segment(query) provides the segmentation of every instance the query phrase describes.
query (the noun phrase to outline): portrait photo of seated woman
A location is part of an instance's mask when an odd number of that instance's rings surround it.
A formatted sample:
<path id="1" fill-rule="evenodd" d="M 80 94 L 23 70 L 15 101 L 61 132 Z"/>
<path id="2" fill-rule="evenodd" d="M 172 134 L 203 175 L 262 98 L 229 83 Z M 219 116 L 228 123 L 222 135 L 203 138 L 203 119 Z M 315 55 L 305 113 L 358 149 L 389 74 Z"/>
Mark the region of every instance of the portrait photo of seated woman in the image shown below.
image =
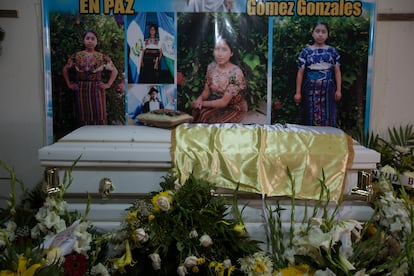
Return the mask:
<path id="1" fill-rule="evenodd" d="M 248 110 L 247 102 L 244 97 L 244 91 L 246 88 L 246 82 L 242 70 L 230 60 L 234 54 L 233 46 L 229 39 L 219 35 L 216 39 L 213 51 L 214 60 L 208 65 L 206 74 L 204 87 L 200 95 L 191 103 L 192 111 L 192 115 L 195 123 L 237 123 L 243 120 Z"/>
<path id="2" fill-rule="evenodd" d="M 192 115 L 194 122 L 203 123 L 239 123 L 244 124 L 265 123 L 267 119 L 266 102 L 268 90 L 267 85 L 267 61 L 266 56 L 268 49 L 268 41 L 267 22 L 257 16 L 240 15 L 233 13 L 222 13 L 218 17 L 216 13 L 177 13 L 177 109 L 181 111 Z M 249 32 L 242 31 L 248 28 Z"/>

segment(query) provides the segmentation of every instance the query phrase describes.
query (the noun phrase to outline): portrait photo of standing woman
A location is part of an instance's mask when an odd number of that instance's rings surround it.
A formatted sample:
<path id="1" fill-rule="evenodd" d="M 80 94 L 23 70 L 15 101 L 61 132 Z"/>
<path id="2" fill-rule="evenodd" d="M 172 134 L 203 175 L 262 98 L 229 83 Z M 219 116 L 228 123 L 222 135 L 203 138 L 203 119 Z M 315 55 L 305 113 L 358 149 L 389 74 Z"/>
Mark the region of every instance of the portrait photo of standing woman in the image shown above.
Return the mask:
<path id="1" fill-rule="evenodd" d="M 314 26 L 312 32 L 313 44 L 307 46 L 301 51 L 297 60 L 298 68 L 294 100 L 297 104 L 302 103 L 303 120 L 303 124 L 317 126 L 331 126 L 335 127 L 337 122 L 337 103 L 342 97 L 341 87 L 342 79 L 340 65 L 340 56 L 336 48 L 326 44 L 329 34 L 329 28 L 326 23 L 318 22 Z"/>
<path id="2" fill-rule="evenodd" d="M 118 72 L 110 57 L 96 50 L 98 42 L 98 34 L 93 30 L 88 30 L 83 34 L 84 50 L 72 54 L 63 68 L 63 74 L 67 87 L 76 93 L 76 115 L 78 120 L 79 126 L 86 125 L 103 125 L 107 124 L 106 100 L 105 90 L 112 86 L 117 76 Z M 110 71 L 110 76 L 107 82 L 103 82 L 101 73 L 105 70 Z M 76 73 L 76 79 L 72 81 L 69 77 L 69 69 L 74 69 Z"/>

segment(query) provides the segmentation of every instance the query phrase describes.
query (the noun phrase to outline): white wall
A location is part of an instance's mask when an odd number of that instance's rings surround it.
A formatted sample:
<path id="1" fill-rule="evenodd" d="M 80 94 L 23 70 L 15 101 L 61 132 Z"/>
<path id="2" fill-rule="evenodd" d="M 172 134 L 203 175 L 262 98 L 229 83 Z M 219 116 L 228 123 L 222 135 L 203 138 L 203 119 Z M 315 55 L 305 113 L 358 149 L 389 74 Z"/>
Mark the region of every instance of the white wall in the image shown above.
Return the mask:
<path id="1" fill-rule="evenodd" d="M 16 175 L 23 180 L 26 185 L 32 186 L 41 181 L 43 172 L 38 161 L 37 150 L 45 144 L 44 117 L 44 103 L 43 66 L 41 29 L 41 0 L 16 0 L 12 1 L 0 0 L 0 9 L 18 10 L 18 18 L 0 18 L 0 25 L 6 32 L 6 38 L 3 42 L 3 53 L 0 57 L 0 159 L 15 168 Z M 414 124 L 414 95 L 413 86 L 414 76 L 413 72 L 414 56 L 412 49 L 414 42 L 414 21 L 397 22 L 379 21 L 376 25 L 374 82 L 371 103 L 370 126 L 374 132 L 385 132 L 387 127 L 397 125 Z M 378 0 L 378 13 L 401 12 L 414 12 L 414 0 Z M 0 195 L 7 195 L 7 181 L 0 181 Z M 0 171 L 0 177 L 4 176 L 4 171 Z"/>
<path id="2" fill-rule="evenodd" d="M 414 79 L 414 54 L 413 50 L 414 40 L 414 21 L 377 21 L 376 25 L 375 38 L 374 77 L 374 81 L 372 95 L 370 121 L 370 129 L 386 137 L 386 131 L 388 127 L 410 124 L 414 124 L 414 87 L 413 83 Z M 378 4 L 378 13 L 414 13 L 414 0 L 395 0 L 391 1 L 381 0 L 377 2 Z"/>
<path id="3" fill-rule="evenodd" d="M 0 18 L 0 25 L 6 32 L 5 39 L 2 43 L 2 54 L 0 58 L 0 159 L 15 169 L 16 176 L 29 186 L 34 186 L 42 179 L 42 173 L 37 156 L 37 150 L 44 145 L 44 112 L 43 75 L 41 31 L 41 17 L 40 0 L 16 0 L 12 1 L 0 0 L 0 9 L 18 10 L 18 18 Z M 0 196 L 7 196 L 9 192 L 8 181 L 0 181 Z M 5 176 L 4 170 L 0 169 L 0 178 Z M 4 201 L 0 200 L 1 207 Z"/>

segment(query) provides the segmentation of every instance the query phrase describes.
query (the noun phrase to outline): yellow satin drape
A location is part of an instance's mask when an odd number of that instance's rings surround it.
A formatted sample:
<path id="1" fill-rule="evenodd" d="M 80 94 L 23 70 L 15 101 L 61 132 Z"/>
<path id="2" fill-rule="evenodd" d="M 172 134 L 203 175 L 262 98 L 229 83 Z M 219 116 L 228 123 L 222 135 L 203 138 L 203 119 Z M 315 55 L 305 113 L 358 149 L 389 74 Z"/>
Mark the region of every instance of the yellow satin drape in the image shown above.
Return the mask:
<path id="1" fill-rule="evenodd" d="M 308 127 L 296 125 L 283 126 L 279 125 L 266 126 L 254 125 L 226 124 L 183 124 L 172 130 L 172 145 L 171 149 L 173 164 L 178 173 L 182 184 L 191 174 L 196 178 L 205 179 L 222 188 L 235 189 L 238 183 L 240 191 L 264 194 L 268 196 L 292 196 L 292 190 L 287 171 L 288 167 L 295 183 L 295 197 L 302 199 L 318 199 L 321 190 L 320 181 L 324 172 L 325 180 L 333 201 L 339 200 L 344 187 L 346 172 L 353 158 L 352 139 L 340 130 L 328 127 Z"/>

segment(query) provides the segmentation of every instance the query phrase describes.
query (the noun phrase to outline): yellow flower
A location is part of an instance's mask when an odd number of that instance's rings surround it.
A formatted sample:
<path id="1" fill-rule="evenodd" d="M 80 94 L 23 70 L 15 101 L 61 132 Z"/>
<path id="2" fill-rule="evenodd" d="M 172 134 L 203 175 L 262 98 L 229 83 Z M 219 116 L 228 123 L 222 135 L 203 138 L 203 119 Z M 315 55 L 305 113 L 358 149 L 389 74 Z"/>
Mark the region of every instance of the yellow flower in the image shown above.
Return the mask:
<path id="1" fill-rule="evenodd" d="M 200 257 L 199 259 L 198 257 L 197 264 L 200 265 L 204 264 L 206 260 L 205 259 L 205 258 Z"/>
<path id="2" fill-rule="evenodd" d="M 224 276 L 224 265 L 225 264 L 221 263 L 215 261 L 211 261 L 213 262 L 210 262 L 209 267 L 210 269 L 214 269 L 215 275 L 218 276 Z"/>
<path id="3" fill-rule="evenodd" d="M 215 267 L 215 271 L 216 273 L 219 272 L 224 272 L 224 264 L 222 263 L 217 263 Z"/>
<path id="4" fill-rule="evenodd" d="M 209 267 L 210 269 L 215 267 L 217 263 L 216 261 L 213 261 L 209 263 Z"/>
<path id="5" fill-rule="evenodd" d="M 155 211 L 161 211 L 159 210 L 166 211 L 170 208 L 170 206 L 171 202 L 172 204 L 172 198 L 169 191 L 162 191 L 153 197 L 151 201 Z"/>
<path id="6" fill-rule="evenodd" d="M 242 223 L 238 223 L 238 224 L 234 226 L 233 230 L 238 233 L 242 234 L 245 230 L 245 225 Z"/>
<path id="7" fill-rule="evenodd" d="M 228 270 L 227 276 L 231 276 L 234 271 L 236 270 L 236 266 L 234 265 L 233 265 L 229 267 Z"/>
<path id="8" fill-rule="evenodd" d="M 130 223 L 137 220 L 137 211 L 129 211 L 126 216 L 125 221 L 129 223 Z"/>
<path id="9" fill-rule="evenodd" d="M 151 221 L 155 219 L 155 216 L 152 214 L 148 216 L 148 220 Z"/>
<path id="10" fill-rule="evenodd" d="M 374 236 L 377 232 L 378 231 L 374 224 L 370 223 L 368 226 L 367 231 L 366 231 L 369 236 Z"/>
<path id="11" fill-rule="evenodd" d="M 198 266 L 193 266 L 192 269 L 193 274 L 194 273 L 198 273 L 199 271 L 199 270 Z"/>
<path id="12" fill-rule="evenodd" d="M 14 272 L 10 270 L 4 270 L 0 271 L 0 276 L 33 276 L 37 270 L 41 267 L 41 264 L 37 263 L 32 265 L 28 268 L 26 267 L 27 265 L 27 258 L 23 256 L 19 256 L 18 261 L 18 265 L 17 272 Z"/>
<path id="13" fill-rule="evenodd" d="M 281 273 L 278 275 L 285 276 L 291 276 L 308 275 L 313 275 L 313 273 L 311 273 L 310 268 L 309 266 L 305 264 L 301 264 L 301 265 L 292 266 L 282 269 L 277 272 Z"/>
<path id="14" fill-rule="evenodd" d="M 253 270 L 254 272 L 263 273 L 266 271 L 266 265 L 262 262 L 258 261 L 260 262 L 255 263 Z"/>
<path id="15" fill-rule="evenodd" d="M 126 240 L 126 250 L 125 254 L 121 257 L 116 259 L 111 260 L 111 261 L 113 264 L 114 269 L 118 270 L 122 273 L 125 273 L 125 266 L 129 265 L 131 266 L 135 265 L 136 262 L 132 259 L 132 256 L 130 248 L 129 242 L 130 241 Z"/>

